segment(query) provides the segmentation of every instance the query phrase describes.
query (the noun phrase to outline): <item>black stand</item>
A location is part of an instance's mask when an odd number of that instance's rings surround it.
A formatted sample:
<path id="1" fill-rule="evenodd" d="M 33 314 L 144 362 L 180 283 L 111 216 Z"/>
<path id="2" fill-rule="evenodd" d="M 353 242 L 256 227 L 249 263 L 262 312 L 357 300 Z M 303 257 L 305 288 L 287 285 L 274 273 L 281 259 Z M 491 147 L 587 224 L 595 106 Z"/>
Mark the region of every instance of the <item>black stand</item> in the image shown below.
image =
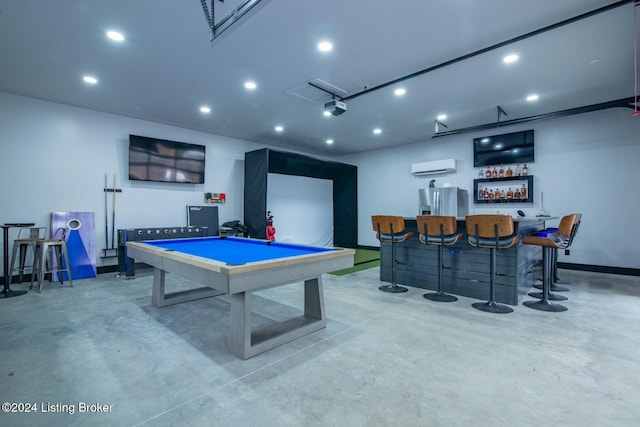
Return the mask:
<path id="1" fill-rule="evenodd" d="M 3 231 L 3 253 L 4 289 L 0 293 L 0 299 L 5 298 L 10 298 L 26 294 L 29 291 L 23 290 L 15 291 L 10 289 L 11 274 L 8 270 L 9 233 L 9 229 L 13 227 L 25 227 L 34 226 L 36 223 L 15 223 L 13 224 L 6 224 L 2 225 Z"/>
<path id="2" fill-rule="evenodd" d="M 570 284 L 571 282 L 564 280 L 558 278 L 557 273 L 557 264 L 558 254 L 557 249 L 552 248 L 553 252 L 553 263 L 552 272 L 553 270 L 552 276 L 553 278 L 550 285 L 549 290 L 551 292 L 567 292 L 571 289 L 562 286 L 558 286 L 558 284 Z M 543 285 L 534 285 L 534 288 L 539 289 L 543 289 Z M 566 300 L 564 299 L 557 299 L 560 300 Z"/>
<path id="3" fill-rule="evenodd" d="M 543 282 L 542 299 L 538 301 L 526 301 L 522 304 L 533 309 L 550 312 L 557 312 L 568 311 L 567 307 L 557 304 L 551 302 L 548 297 L 550 293 L 549 289 L 551 282 L 553 266 L 553 248 L 544 246 L 543 249 Z"/>
<path id="4" fill-rule="evenodd" d="M 423 295 L 424 298 L 432 301 L 439 302 L 453 302 L 459 300 L 455 296 L 447 294 L 442 291 L 443 267 L 444 238 L 443 234 L 442 225 L 441 227 L 441 245 L 438 246 L 438 288 L 437 292 L 433 293 L 427 293 Z"/>
<path id="5" fill-rule="evenodd" d="M 504 314 L 513 312 L 513 309 L 505 305 L 497 303 L 495 300 L 495 285 L 496 263 L 496 248 L 490 248 L 490 298 L 488 302 L 484 303 L 479 302 L 471 304 L 473 307 L 479 310 L 492 313 Z"/>
<path id="6" fill-rule="evenodd" d="M 392 283 L 389 285 L 381 285 L 378 289 L 384 292 L 393 293 L 399 293 L 408 292 L 408 288 L 403 287 L 396 284 L 396 244 L 393 226 L 391 226 L 391 232 L 392 258 Z M 377 234 L 381 235 L 379 229 Z"/>

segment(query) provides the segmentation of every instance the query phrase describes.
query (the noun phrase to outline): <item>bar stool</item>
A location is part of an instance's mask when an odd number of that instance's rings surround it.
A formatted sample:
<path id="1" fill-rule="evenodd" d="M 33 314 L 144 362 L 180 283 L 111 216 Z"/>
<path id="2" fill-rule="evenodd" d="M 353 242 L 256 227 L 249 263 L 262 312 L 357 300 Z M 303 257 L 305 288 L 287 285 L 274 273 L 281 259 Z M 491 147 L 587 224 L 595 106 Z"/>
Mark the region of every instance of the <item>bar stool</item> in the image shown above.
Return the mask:
<path id="1" fill-rule="evenodd" d="M 46 237 L 47 227 L 23 227 L 19 229 L 17 238 L 14 241 L 9 273 L 9 277 L 11 278 L 15 270 L 18 270 L 19 276 L 19 283 L 22 283 L 28 250 L 31 249 L 33 259 L 33 263 L 31 267 L 31 274 L 34 274 L 37 246 L 38 241 Z M 19 263 L 17 267 L 15 265 L 16 259 L 19 252 Z"/>
<path id="2" fill-rule="evenodd" d="M 30 289 L 32 288 L 34 279 L 37 276 L 39 292 L 42 292 L 45 273 L 57 273 L 60 283 L 63 284 L 64 280 L 63 272 L 67 271 L 70 286 L 73 287 L 71 270 L 69 264 L 69 259 L 66 241 L 67 228 L 59 228 L 56 232 L 51 235 L 49 239 L 39 239 L 37 242 L 37 249 L 34 262 L 34 272 L 31 279 Z M 53 260 L 54 254 L 56 258 L 56 262 L 54 267 Z"/>
<path id="3" fill-rule="evenodd" d="M 556 292 L 565 292 L 569 291 L 569 288 L 563 286 L 559 286 L 559 284 L 569 284 L 571 282 L 559 279 L 557 274 L 558 254 L 558 250 L 553 248 L 553 255 L 552 278 L 549 288 L 550 295 L 552 300 L 566 300 L 566 298 L 553 293 Z M 577 223 L 573 225 L 570 235 L 568 245 L 565 249 L 571 245 L 574 238 L 577 233 L 581 220 L 582 214 L 577 214 Z M 545 230 L 546 233 L 552 232 L 557 233 L 559 229 L 559 228 Z M 542 289 L 544 285 L 534 285 L 533 288 Z M 529 295 L 536 297 L 537 293 L 534 295 Z"/>
<path id="4" fill-rule="evenodd" d="M 404 218 L 401 216 L 375 215 L 372 218 L 373 231 L 376 231 L 376 238 L 382 243 L 384 242 L 391 243 L 392 253 L 392 284 L 380 286 L 378 289 L 385 292 L 395 293 L 408 292 L 407 288 L 396 285 L 396 265 L 398 262 L 396 258 L 396 244 L 407 240 L 415 235 L 413 232 L 406 232 Z"/>
<path id="5" fill-rule="evenodd" d="M 497 303 L 495 299 L 496 255 L 496 249 L 505 249 L 514 246 L 519 240 L 512 217 L 508 215 L 483 215 L 469 215 L 465 217 L 466 226 L 468 235 L 468 241 L 471 246 L 490 249 L 490 295 L 489 300 L 485 303 L 473 303 L 472 306 L 477 309 L 485 312 L 505 314 L 513 312 L 513 309 L 505 305 Z"/>
<path id="6" fill-rule="evenodd" d="M 451 246 L 457 243 L 463 236 L 457 233 L 457 222 L 456 217 L 450 216 L 426 215 L 417 217 L 417 223 L 419 235 L 419 240 L 426 245 L 438 245 L 438 288 L 437 292 L 424 294 L 423 297 L 429 300 L 439 302 L 449 302 L 458 301 L 455 296 L 447 294 L 442 291 L 443 267 L 443 260 L 444 246 Z"/>
<path id="7" fill-rule="evenodd" d="M 523 302 L 524 306 L 543 311 L 556 312 L 567 311 L 566 307 L 551 302 L 555 295 L 550 291 L 553 275 L 553 266 L 554 250 L 567 248 L 571 241 L 571 234 L 581 219 L 581 214 L 571 214 L 563 217 L 558 228 L 558 232 L 549 234 L 545 236 L 535 235 L 527 236 L 522 239 L 523 244 L 542 246 L 543 252 L 543 288 L 541 293 L 530 293 L 529 295 L 542 299 L 538 301 L 527 301 Z M 555 300 L 558 300 L 556 296 Z"/>

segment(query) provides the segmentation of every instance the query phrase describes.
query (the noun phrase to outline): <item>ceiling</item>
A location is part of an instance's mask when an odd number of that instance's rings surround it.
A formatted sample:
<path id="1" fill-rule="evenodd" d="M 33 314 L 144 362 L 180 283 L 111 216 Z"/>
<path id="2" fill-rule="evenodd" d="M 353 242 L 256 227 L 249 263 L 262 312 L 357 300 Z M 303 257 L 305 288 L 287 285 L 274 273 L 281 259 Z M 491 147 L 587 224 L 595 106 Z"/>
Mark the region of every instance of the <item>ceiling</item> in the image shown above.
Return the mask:
<path id="1" fill-rule="evenodd" d="M 0 91 L 216 134 L 318 155 L 333 156 L 432 139 L 438 114 L 446 114 L 437 132 L 461 130 L 476 126 L 529 117 L 634 97 L 634 1 L 590 0 L 392 0 L 265 0 L 212 41 L 200 0 L 55 0 L 1 0 L 0 5 Z M 333 91 L 346 98 L 347 112 L 338 116 L 323 117 L 323 104 L 333 96 L 307 84 L 318 79 L 334 87 Z M 609 5 L 616 5 L 603 12 L 489 50 L 496 45 Z M 215 1 L 215 22 L 246 0 Z M 104 35 L 111 28 L 125 34 L 126 41 L 115 44 Z M 323 54 L 316 48 L 321 40 L 331 40 L 334 50 Z M 519 54 L 519 61 L 505 65 L 502 58 L 509 53 Z M 86 73 L 97 77 L 98 83 L 90 86 L 81 80 Z M 258 87 L 247 91 L 242 84 L 252 79 Z M 535 92 L 539 100 L 530 103 L 524 98 Z M 198 111 L 203 104 L 212 108 L 208 115 Z M 393 94 L 399 86 L 407 91 L 402 97 Z M 402 80 L 406 76 L 429 69 L 433 70 Z M 274 131 L 276 124 L 284 128 L 282 132 Z M 497 114 L 499 105 L 507 115 Z M 375 88 L 399 79 L 403 81 Z"/>

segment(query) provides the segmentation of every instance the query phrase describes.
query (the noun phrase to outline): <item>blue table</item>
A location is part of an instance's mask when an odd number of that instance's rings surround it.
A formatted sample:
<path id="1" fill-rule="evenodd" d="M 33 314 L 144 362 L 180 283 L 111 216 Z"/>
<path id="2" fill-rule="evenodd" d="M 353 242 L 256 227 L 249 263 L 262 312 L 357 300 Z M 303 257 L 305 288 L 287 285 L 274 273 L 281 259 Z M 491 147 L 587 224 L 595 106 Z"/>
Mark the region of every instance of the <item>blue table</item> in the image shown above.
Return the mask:
<path id="1" fill-rule="evenodd" d="M 355 250 L 349 249 L 329 248 L 289 244 L 237 237 L 207 237 L 198 238 L 137 242 L 127 242 L 129 257 L 154 267 L 152 305 L 160 307 L 228 293 L 231 297 L 230 327 L 227 342 L 228 349 L 242 359 L 246 359 L 320 329 L 326 327 L 321 274 L 352 267 Z M 302 281 L 304 281 L 304 315 L 254 331 L 251 322 L 251 292 Z M 204 285 L 203 288 L 169 294 L 165 293 L 165 274 L 170 272 Z"/>

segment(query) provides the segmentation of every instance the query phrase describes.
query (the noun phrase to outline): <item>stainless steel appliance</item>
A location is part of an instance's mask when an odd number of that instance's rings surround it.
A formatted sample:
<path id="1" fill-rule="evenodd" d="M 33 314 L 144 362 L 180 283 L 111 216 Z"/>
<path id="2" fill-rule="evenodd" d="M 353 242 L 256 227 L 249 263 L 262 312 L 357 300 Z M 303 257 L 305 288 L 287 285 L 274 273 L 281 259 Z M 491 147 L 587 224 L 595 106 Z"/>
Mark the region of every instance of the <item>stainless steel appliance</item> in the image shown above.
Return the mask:
<path id="1" fill-rule="evenodd" d="M 469 200 L 467 191 L 456 187 L 441 187 L 437 188 L 433 188 L 419 189 L 419 215 L 446 215 L 460 217 L 468 215 Z"/>

